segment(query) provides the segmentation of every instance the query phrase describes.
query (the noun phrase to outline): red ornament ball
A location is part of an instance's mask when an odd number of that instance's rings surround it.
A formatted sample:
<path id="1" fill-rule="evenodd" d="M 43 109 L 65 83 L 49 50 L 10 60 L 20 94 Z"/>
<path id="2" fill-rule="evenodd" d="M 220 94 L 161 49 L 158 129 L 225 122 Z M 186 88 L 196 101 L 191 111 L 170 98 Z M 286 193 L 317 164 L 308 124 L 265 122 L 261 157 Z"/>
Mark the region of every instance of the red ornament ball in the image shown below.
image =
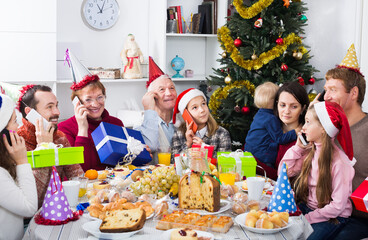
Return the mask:
<path id="1" fill-rule="evenodd" d="M 304 86 L 305 84 L 304 79 L 302 77 L 298 77 L 298 81 L 301 86 Z"/>
<path id="2" fill-rule="evenodd" d="M 240 47 L 242 44 L 242 40 L 238 38 L 234 40 L 234 44 L 236 47 Z"/>
<path id="3" fill-rule="evenodd" d="M 313 77 L 309 79 L 308 83 L 312 85 L 315 83 L 315 79 Z"/>
<path id="4" fill-rule="evenodd" d="M 287 71 L 288 70 L 288 66 L 286 64 L 282 64 L 281 67 L 282 72 L 283 71 Z"/>
<path id="5" fill-rule="evenodd" d="M 246 106 L 244 106 L 244 108 L 243 106 L 241 110 L 242 114 L 244 114 L 245 115 L 250 113 L 250 108 Z"/>
<path id="6" fill-rule="evenodd" d="M 225 70 L 223 69 L 221 69 L 221 71 L 223 74 Z"/>
<path id="7" fill-rule="evenodd" d="M 276 41 L 277 45 L 279 45 L 283 44 L 283 39 L 282 38 L 278 38 Z"/>

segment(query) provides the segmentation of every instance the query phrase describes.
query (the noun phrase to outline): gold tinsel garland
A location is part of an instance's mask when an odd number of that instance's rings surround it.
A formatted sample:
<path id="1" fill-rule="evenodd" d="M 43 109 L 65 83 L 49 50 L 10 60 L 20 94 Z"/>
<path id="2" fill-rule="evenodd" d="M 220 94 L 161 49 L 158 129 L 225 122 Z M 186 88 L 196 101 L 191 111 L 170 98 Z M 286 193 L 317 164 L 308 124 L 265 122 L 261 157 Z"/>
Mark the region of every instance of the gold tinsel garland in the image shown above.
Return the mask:
<path id="1" fill-rule="evenodd" d="M 243 4 L 243 0 L 233 0 L 233 4 L 240 15 L 242 17 L 245 19 L 249 19 L 252 18 L 258 14 L 264 9 L 268 7 L 274 0 L 260 0 L 249 7 L 245 7 Z"/>
<path id="2" fill-rule="evenodd" d="M 212 95 L 211 95 L 209 103 L 209 108 L 213 111 L 211 112 L 213 116 L 217 117 L 217 110 L 220 106 L 221 104 L 221 100 L 227 98 L 228 95 L 231 89 L 236 88 L 241 88 L 246 87 L 252 96 L 254 96 L 254 92 L 255 88 L 254 84 L 247 80 L 240 80 L 233 83 L 226 85 L 225 87 L 216 89 Z"/>
<path id="3" fill-rule="evenodd" d="M 222 44 L 222 48 L 228 53 L 230 53 L 230 56 L 235 63 L 245 69 L 250 70 L 257 70 L 261 68 L 265 64 L 278 57 L 284 53 L 290 44 L 297 43 L 301 44 L 301 38 L 297 36 L 293 33 L 289 34 L 287 37 L 283 38 L 283 44 L 277 45 L 270 50 L 266 52 L 260 54 L 258 58 L 254 60 L 245 60 L 240 54 L 238 49 L 234 46 L 234 41 L 230 35 L 230 31 L 225 25 L 218 30 L 218 39 Z"/>

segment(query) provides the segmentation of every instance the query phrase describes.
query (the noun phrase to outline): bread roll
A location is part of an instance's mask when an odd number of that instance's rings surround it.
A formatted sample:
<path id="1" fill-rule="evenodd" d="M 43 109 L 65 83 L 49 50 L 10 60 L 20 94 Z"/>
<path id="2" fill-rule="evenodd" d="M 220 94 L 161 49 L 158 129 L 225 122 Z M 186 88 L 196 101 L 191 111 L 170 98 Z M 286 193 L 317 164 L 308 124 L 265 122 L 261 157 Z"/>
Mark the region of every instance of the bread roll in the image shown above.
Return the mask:
<path id="1" fill-rule="evenodd" d="M 239 214 L 245 213 L 247 210 L 247 205 L 245 203 L 239 202 L 235 202 L 233 205 L 232 209 L 234 213 Z"/>
<path id="2" fill-rule="evenodd" d="M 275 228 L 274 227 L 272 222 L 266 219 L 258 219 L 256 223 L 256 228 L 271 229 Z"/>
<path id="3" fill-rule="evenodd" d="M 249 212 L 246 217 L 245 225 L 249 227 L 253 227 L 254 228 L 256 224 L 257 220 L 257 218 L 252 215 L 249 215 Z"/>

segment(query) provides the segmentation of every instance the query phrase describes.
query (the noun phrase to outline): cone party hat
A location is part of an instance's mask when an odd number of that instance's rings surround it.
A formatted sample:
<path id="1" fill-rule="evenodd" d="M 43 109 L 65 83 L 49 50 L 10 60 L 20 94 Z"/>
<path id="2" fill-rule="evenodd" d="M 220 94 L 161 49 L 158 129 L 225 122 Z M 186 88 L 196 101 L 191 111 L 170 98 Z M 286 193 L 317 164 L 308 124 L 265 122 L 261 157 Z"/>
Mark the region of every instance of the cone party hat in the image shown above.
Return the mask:
<path id="1" fill-rule="evenodd" d="M 296 212 L 297 210 L 296 204 L 294 198 L 293 192 L 288 178 L 287 173 L 286 164 L 284 163 L 283 162 L 280 173 L 278 177 L 277 182 L 275 187 L 270 201 L 268 207 L 268 211 L 287 212 Z"/>

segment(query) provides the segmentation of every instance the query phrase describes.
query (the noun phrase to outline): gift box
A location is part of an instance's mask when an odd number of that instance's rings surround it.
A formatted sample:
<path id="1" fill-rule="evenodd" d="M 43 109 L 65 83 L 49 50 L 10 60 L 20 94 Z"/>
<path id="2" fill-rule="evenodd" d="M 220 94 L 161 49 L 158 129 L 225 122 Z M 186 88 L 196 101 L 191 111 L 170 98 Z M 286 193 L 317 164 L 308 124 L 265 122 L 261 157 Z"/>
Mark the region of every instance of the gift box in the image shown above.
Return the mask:
<path id="1" fill-rule="evenodd" d="M 257 163 L 253 155 L 249 152 L 235 151 L 237 152 L 218 152 L 217 155 L 217 159 L 218 165 L 237 165 L 237 171 L 241 177 L 245 176 L 247 177 L 251 177 L 256 176 L 256 169 Z"/>
<path id="2" fill-rule="evenodd" d="M 355 206 L 357 210 L 365 212 L 368 212 L 368 176 L 358 187 L 352 194 L 351 197 Z"/>
<path id="3" fill-rule="evenodd" d="M 85 147 L 68 147 L 66 148 L 47 149 L 43 150 L 29 151 L 27 153 L 28 162 L 31 164 L 32 168 L 38 168 L 55 166 L 64 165 L 68 165 L 79 164 L 84 163 L 84 156 L 83 152 Z"/>
<path id="4" fill-rule="evenodd" d="M 133 165 L 138 166 L 145 164 L 151 161 L 151 157 L 149 153 L 146 149 L 144 140 L 142 135 L 140 131 L 130 129 L 109 123 L 101 122 L 100 124 L 91 134 L 99 156 L 101 163 L 114 166 L 118 164 L 128 153 L 129 148 L 132 152 L 131 146 L 134 145 L 133 150 L 141 147 L 133 144 L 143 145 L 142 146 L 141 151 L 132 162 Z"/>

